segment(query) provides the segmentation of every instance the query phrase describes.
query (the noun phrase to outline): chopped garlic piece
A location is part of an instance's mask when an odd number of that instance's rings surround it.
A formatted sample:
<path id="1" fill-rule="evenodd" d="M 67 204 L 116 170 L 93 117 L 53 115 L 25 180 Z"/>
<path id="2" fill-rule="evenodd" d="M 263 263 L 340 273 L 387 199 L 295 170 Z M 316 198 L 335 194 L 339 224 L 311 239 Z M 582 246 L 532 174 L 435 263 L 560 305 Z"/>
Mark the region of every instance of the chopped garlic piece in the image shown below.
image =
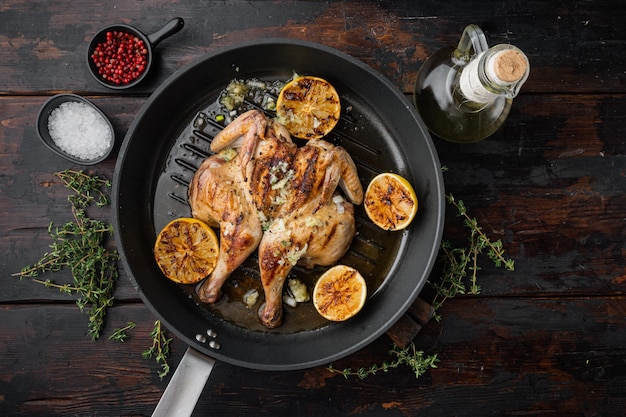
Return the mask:
<path id="1" fill-rule="evenodd" d="M 338 214 L 342 214 L 345 212 L 345 208 L 343 204 L 345 200 L 343 198 L 341 195 L 334 195 L 332 199 L 336 206 Z"/>
<path id="2" fill-rule="evenodd" d="M 293 278 L 288 280 L 288 288 L 295 301 L 299 303 L 305 302 L 310 300 L 310 296 L 307 289 L 306 285 L 302 281 L 298 279 Z"/>
<path id="3" fill-rule="evenodd" d="M 220 153 L 225 162 L 227 162 L 233 159 L 237 156 L 238 152 L 236 149 L 232 148 L 227 148 L 223 150 Z"/>
<path id="4" fill-rule="evenodd" d="M 287 253 L 287 259 L 291 264 L 291 265 L 295 266 L 299 260 L 306 252 L 308 248 L 308 244 L 305 244 L 303 248 L 296 247 L 292 250 Z"/>
<path id="5" fill-rule="evenodd" d="M 253 289 L 248 291 L 243 295 L 242 300 L 244 304 L 247 308 L 252 308 L 256 303 L 259 297 L 259 292 L 255 289 Z"/>
<path id="6" fill-rule="evenodd" d="M 317 218 L 313 216 L 310 216 L 305 219 L 305 225 L 308 227 L 323 226 L 324 224 L 322 221 Z"/>

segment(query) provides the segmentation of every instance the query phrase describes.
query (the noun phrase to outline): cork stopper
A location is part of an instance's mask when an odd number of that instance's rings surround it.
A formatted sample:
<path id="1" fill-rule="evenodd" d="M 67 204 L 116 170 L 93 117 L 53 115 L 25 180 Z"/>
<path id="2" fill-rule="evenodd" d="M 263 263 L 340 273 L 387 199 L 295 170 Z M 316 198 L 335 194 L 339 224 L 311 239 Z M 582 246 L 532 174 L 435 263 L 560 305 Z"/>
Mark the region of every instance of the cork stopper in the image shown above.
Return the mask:
<path id="1" fill-rule="evenodd" d="M 521 79 L 526 73 L 528 64 L 524 54 L 517 50 L 509 49 L 501 52 L 494 58 L 493 67 L 494 72 L 497 78 L 502 81 L 508 83 L 512 83 Z"/>

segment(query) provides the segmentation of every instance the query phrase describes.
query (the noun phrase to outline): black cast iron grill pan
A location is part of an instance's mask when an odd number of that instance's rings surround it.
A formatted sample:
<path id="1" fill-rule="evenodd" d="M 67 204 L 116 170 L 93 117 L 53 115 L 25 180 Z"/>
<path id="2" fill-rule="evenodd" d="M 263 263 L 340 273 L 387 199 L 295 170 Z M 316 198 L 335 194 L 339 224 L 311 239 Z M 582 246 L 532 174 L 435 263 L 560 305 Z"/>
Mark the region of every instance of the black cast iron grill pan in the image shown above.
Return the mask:
<path id="1" fill-rule="evenodd" d="M 210 357 L 243 367 L 268 370 L 300 369 L 329 363 L 360 349 L 387 331 L 405 312 L 423 287 L 435 260 L 442 234 L 444 214 L 444 189 L 438 157 L 428 132 L 414 109 L 400 91 L 387 80 L 362 62 L 331 48 L 303 41 L 273 39 L 241 44 L 210 54 L 178 71 L 149 98 L 132 123 L 122 145 L 115 170 L 113 192 L 116 239 L 124 266 L 145 303 L 168 329 L 194 349 Z M 331 82 L 339 92 L 342 102 L 342 119 L 327 140 L 346 148 L 355 161 L 364 188 L 378 172 L 392 171 L 404 176 L 413 184 L 419 199 L 419 211 L 415 220 L 406 231 L 390 233 L 379 230 L 367 220 L 361 207 L 357 208 L 357 235 L 343 262 L 358 267 L 374 290 L 362 311 L 352 319 L 342 323 L 324 323 L 313 327 L 284 325 L 275 331 L 240 325 L 197 302 L 191 294 L 163 277 L 154 261 L 152 249 L 158 230 L 171 219 L 189 214 L 186 202 L 187 186 L 200 163 L 209 153 L 210 140 L 223 126 L 211 123 L 198 130 L 193 122 L 200 112 L 211 117 L 218 95 L 232 79 L 289 80 L 294 73 L 320 76 Z M 254 275 L 256 259 L 250 258 L 237 273 Z M 295 316 L 287 311 L 285 322 L 296 323 Z"/>

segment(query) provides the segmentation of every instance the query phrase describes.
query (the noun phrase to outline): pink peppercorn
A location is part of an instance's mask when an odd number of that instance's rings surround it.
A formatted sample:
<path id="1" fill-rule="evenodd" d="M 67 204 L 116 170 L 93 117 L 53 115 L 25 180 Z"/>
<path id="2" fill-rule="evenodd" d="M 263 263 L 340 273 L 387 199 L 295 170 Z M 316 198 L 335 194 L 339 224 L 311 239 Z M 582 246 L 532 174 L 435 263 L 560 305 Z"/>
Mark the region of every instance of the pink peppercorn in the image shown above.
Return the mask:
<path id="1" fill-rule="evenodd" d="M 143 40 L 131 34 L 120 31 L 110 31 L 106 33 L 106 40 L 98 44 L 92 53 L 91 57 L 101 77 L 112 84 L 121 85 L 128 84 L 140 76 L 146 68 L 148 51 Z"/>

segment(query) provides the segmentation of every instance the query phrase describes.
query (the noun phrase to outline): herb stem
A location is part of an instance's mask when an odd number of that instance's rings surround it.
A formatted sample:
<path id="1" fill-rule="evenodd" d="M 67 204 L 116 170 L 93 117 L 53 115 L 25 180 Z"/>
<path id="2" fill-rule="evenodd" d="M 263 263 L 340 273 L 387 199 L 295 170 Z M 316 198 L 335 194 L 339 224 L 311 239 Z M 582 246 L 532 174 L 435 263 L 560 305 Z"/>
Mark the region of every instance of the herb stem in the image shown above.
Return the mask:
<path id="1" fill-rule="evenodd" d="M 334 368 L 332 364 L 327 368 L 330 372 L 342 374 L 346 379 L 350 376 L 356 376 L 362 380 L 369 376 L 375 375 L 380 372 L 387 372 L 391 369 L 395 369 L 403 365 L 410 367 L 413 371 L 417 379 L 421 376 L 429 369 L 438 367 L 436 365 L 439 360 L 436 355 L 425 356 L 424 351 L 418 350 L 413 342 L 407 347 L 402 349 L 394 343 L 389 351 L 390 355 L 395 356 L 396 359 L 390 362 L 384 361 L 380 364 L 372 364 L 368 368 L 362 367 L 354 371 L 350 368 L 339 370 Z"/>
<path id="2" fill-rule="evenodd" d="M 166 337 L 165 331 L 162 329 L 161 320 L 155 320 L 154 327 L 151 333 L 152 345 L 150 348 L 143 352 L 142 356 L 145 358 L 155 357 L 156 362 L 161 365 L 161 369 L 158 374 L 161 379 L 169 373 L 170 367 L 167 361 L 167 357 L 169 356 L 169 343 L 174 339 Z"/>
<path id="3" fill-rule="evenodd" d="M 456 208 L 459 216 L 463 217 L 463 224 L 469 231 L 466 247 L 453 247 L 448 241 L 442 241 L 440 247 L 442 266 L 442 271 L 439 281 L 429 281 L 430 285 L 435 289 L 435 293 L 432 305 L 435 310 L 435 321 L 440 321 L 441 317 L 437 312 L 446 301 L 467 292 L 465 280 L 471 270 L 469 294 L 475 295 L 480 293 L 480 288 L 478 284 L 479 258 L 486 248 L 487 255 L 493 262 L 496 267 L 504 266 L 505 270 L 514 271 L 514 261 L 505 257 L 505 253 L 501 240 L 492 241 L 483 231 L 476 219 L 469 216 L 462 200 L 455 200 L 451 193 L 446 196 L 447 202 Z M 369 368 L 361 367 L 355 371 L 350 368 L 339 370 L 335 369 L 331 363 L 327 368 L 330 372 L 341 373 L 346 379 L 350 376 L 357 376 L 362 379 L 380 372 L 386 372 L 391 369 L 397 368 L 401 365 L 406 365 L 412 368 L 417 379 L 430 368 L 436 368 L 436 364 L 439 360 L 436 355 L 425 356 L 424 351 L 418 351 L 412 342 L 409 347 L 401 350 L 395 343 L 389 353 L 397 358 L 389 362 L 384 361 L 380 364 L 372 364 Z"/>
<path id="4" fill-rule="evenodd" d="M 509 271 L 514 271 L 514 261 L 505 257 L 505 253 L 501 240 L 492 241 L 479 225 L 477 220 L 469 216 L 462 200 L 457 200 L 449 193 L 446 197 L 446 201 L 457 209 L 457 215 L 463 218 L 463 224 L 469 231 L 466 247 L 454 248 L 446 241 L 442 242 L 440 249 L 442 254 L 441 258 L 443 265 L 440 280 L 429 282 L 436 292 L 432 304 L 436 311 L 440 309 L 444 302 L 460 294 L 468 294 L 476 295 L 480 293 L 480 287 L 478 283 L 478 273 L 481 268 L 478 260 L 485 250 L 496 267 L 503 267 Z M 470 286 L 467 291 L 464 281 L 469 274 Z M 441 319 L 440 314 L 435 314 L 436 321 Z"/>
<path id="5" fill-rule="evenodd" d="M 40 260 L 34 264 L 26 267 L 11 276 L 30 277 L 36 282 L 50 288 L 56 288 L 69 295 L 78 294 L 76 304 L 82 312 L 87 305 L 91 306 L 89 310 L 89 334 L 94 340 L 100 336 L 107 310 L 113 303 L 113 289 L 118 277 L 116 263 L 118 256 L 116 252 L 107 250 L 104 246 L 107 237 L 112 231 L 112 226 L 101 221 L 89 218 L 84 211 L 92 202 L 101 207 L 109 203 L 109 197 L 102 188 L 111 186 L 110 181 L 86 174 L 81 171 L 67 170 L 56 174 L 74 194 L 68 196 L 73 220 L 59 227 L 54 227 L 51 221 L 48 227 L 48 233 L 54 242 L 50 245 L 51 252 L 44 254 Z M 58 284 L 48 280 L 34 279 L 41 273 L 61 271 L 64 267 L 68 268 L 73 278 L 73 284 Z"/>
<path id="6" fill-rule="evenodd" d="M 128 331 L 135 328 L 136 324 L 135 323 L 131 321 L 132 322 L 127 322 L 127 325 L 121 328 L 115 329 L 111 336 L 110 335 L 109 340 L 112 340 L 124 342 L 128 337 L 127 332 Z"/>

